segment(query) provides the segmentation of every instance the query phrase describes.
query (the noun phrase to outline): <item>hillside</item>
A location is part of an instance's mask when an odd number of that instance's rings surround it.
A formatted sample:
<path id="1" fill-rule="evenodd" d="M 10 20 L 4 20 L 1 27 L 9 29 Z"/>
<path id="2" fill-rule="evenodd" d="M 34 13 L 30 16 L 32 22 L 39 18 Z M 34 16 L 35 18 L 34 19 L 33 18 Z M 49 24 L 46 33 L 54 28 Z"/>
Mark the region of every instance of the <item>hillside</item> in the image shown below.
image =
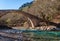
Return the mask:
<path id="1" fill-rule="evenodd" d="M 29 8 L 26 7 L 21 10 L 24 11 L 36 16 L 43 19 L 55 22 L 56 23 L 60 23 L 60 16 L 59 18 L 60 14 L 60 0 L 34 0 L 32 4 Z M 27 9 L 26 10 L 26 8 L 27 8 Z"/>

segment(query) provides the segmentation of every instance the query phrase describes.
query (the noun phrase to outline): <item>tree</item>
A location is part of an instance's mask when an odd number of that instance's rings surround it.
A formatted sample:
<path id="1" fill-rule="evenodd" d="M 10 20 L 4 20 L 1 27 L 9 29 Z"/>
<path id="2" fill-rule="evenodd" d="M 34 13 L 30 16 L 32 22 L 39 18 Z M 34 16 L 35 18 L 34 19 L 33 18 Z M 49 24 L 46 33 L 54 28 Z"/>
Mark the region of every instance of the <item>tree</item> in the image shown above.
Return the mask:
<path id="1" fill-rule="evenodd" d="M 19 6 L 19 10 L 22 10 L 23 8 L 28 6 L 29 9 L 31 5 L 32 5 L 33 1 L 29 3 L 28 2 L 24 4 L 20 7 Z"/>

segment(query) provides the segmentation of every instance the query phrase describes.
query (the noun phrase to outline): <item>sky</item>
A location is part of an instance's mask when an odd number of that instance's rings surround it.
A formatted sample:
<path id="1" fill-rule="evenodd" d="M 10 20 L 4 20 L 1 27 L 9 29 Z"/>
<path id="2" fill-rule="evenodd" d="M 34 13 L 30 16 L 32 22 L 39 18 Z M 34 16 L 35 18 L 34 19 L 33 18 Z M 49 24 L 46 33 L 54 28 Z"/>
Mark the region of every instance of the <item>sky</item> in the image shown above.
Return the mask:
<path id="1" fill-rule="evenodd" d="M 5 9 L 3 10 L 8 9 L 17 9 L 22 5 L 25 3 L 33 1 L 34 0 L 0 0 L 0 9 Z"/>

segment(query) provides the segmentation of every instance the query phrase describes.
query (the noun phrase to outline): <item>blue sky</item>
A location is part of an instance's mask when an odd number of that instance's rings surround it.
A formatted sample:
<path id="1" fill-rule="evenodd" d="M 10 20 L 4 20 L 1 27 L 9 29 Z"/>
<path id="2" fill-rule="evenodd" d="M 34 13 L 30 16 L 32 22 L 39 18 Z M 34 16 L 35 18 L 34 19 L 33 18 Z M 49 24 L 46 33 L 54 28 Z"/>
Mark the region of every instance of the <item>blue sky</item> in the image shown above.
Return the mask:
<path id="1" fill-rule="evenodd" d="M 17 9 L 22 5 L 27 2 L 31 2 L 33 0 L 0 0 L 0 9 Z"/>

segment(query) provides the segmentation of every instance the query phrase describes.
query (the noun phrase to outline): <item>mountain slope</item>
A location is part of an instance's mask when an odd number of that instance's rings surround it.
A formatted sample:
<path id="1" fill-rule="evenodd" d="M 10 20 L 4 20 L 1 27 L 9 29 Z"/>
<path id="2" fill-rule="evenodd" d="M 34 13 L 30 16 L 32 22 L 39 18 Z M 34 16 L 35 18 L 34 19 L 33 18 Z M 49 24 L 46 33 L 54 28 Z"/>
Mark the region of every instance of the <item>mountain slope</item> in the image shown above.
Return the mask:
<path id="1" fill-rule="evenodd" d="M 58 15 L 60 15 L 60 0 L 34 0 L 33 3 L 30 8 L 25 9 L 27 7 L 23 8 L 23 10 L 21 10 L 29 13 L 36 16 L 40 18 L 42 18 L 46 20 L 53 21 L 53 22 L 57 20 L 59 24 L 60 23 L 60 16 L 59 19 L 55 18 L 56 16 L 58 17 Z M 55 19 L 55 20 L 54 19 Z M 59 21 L 58 20 L 59 20 Z"/>

